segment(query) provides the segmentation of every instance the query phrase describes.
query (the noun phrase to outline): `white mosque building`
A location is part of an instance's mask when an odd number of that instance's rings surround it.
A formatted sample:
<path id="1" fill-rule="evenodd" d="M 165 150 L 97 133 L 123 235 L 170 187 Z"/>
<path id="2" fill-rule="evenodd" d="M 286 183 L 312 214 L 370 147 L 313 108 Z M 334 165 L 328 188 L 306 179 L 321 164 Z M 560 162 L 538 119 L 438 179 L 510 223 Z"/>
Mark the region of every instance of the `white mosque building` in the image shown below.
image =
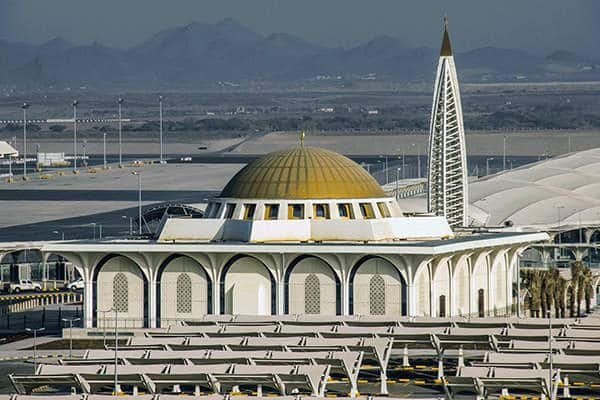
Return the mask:
<path id="1" fill-rule="evenodd" d="M 45 243 L 40 249 L 43 254 L 60 254 L 76 265 L 85 281 L 84 314 L 86 327 L 111 325 L 116 311 L 120 327 L 155 327 L 202 320 L 206 314 L 280 315 L 301 314 L 326 316 L 345 315 L 367 315 L 391 317 L 412 316 L 505 315 L 511 312 L 515 277 L 519 254 L 532 243 L 548 239 L 545 233 L 500 233 L 454 234 L 443 216 L 404 216 L 395 199 L 386 195 L 376 181 L 360 166 L 346 157 L 324 149 L 300 147 L 268 154 L 250 163 L 232 178 L 218 197 L 211 200 L 203 218 L 164 218 L 155 239 Z"/>
<path id="2" fill-rule="evenodd" d="M 450 226 L 461 226 L 466 214 L 464 139 L 459 100 L 449 108 L 445 99 L 431 121 L 437 138 L 451 141 L 453 160 L 440 153 L 446 164 L 431 179 L 437 180 L 431 214 L 407 217 L 394 198 L 385 194 L 380 185 L 357 163 L 333 151 L 303 146 L 268 154 L 248 164 L 231 179 L 217 198 L 211 199 L 202 218 L 164 217 L 154 238 L 42 243 L 39 247 L 44 257 L 57 253 L 74 264 L 85 281 L 84 300 L 84 328 L 111 326 L 116 316 L 120 327 L 151 328 L 201 320 L 211 314 L 275 315 L 300 314 L 319 316 L 362 315 L 387 317 L 416 316 L 439 317 L 505 315 L 513 311 L 519 254 L 532 244 L 549 239 L 545 233 L 491 232 L 454 232 Z M 458 99 L 458 89 L 446 30 L 435 97 Z M 432 142 L 431 152 L 450 147 Z"/>

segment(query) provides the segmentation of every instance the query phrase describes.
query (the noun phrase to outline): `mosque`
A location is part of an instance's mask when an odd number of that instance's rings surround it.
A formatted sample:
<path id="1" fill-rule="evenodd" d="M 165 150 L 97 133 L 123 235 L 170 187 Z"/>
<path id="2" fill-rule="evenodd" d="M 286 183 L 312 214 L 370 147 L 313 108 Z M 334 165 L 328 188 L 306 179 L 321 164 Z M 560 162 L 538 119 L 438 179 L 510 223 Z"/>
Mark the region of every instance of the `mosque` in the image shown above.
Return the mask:
<path id="1" fill-rule="evenodd" d="M 513 286 L 519 254 L 532 243 L 548 238 L 544 233 L 497 233 L 455 234 L 444 216 L 404 216 L 394 197 L 387 196 L 375 180 L 360 165 L 332 151 L 302 146 L 268 154 L 248 164 L 231 179 L 217 198 L 211 199 L 202 218 L 164 218 L 155 239 L 46 243 L 41 253 L 60 254 L 76 265 L 85 281 L 84 315 L 86 327 L 111 325 L 115 314 L 103 311 L 114 309 L 120 325 L 131 327 L 154 327 L 201 319 L 207 314 L 280 315 L 299 314 L 327 316 L 360 314 L 391 317 L 410 316 L 470 316 L 505 315 L 511 312 L 513 301 Z"/>
<path id="2" fill-rule="evenodd" d="M 348 158 L 328 150 L 305 146 L 302 139 L 297 147 L 268 154 L 250 163 L 231 178 L 218 197 L 210 199 L 203 217 L 164 217 L 152 239 L 126 239 L 77 242 L 46 242 L 40 248 L 42 255 L 59 254 L 74 264 L 85 281 L 84 300 L 84 328 L 113 326 L 117 317 L 119 326 L 131 328 L 162 327 L 183 322 L 201 321 L 208 314 L 281 315 L 303 314 L 312 316 L 361 315 L 390 317 L 413 316 L 437 317 L 506 315 L 513 313 L 520 254 L 534 243 L 549 239 L 545 233 L 504 232 L 500 233 L 461 230 L 467 215 L 465 144 L 458 85 L 448 33 L 446 28 L 436 80 L 431 128 L 429 180 L 429 213 L 419 216 L 406 216 L 393 196 L 387 195 L 366 170 Z"/>

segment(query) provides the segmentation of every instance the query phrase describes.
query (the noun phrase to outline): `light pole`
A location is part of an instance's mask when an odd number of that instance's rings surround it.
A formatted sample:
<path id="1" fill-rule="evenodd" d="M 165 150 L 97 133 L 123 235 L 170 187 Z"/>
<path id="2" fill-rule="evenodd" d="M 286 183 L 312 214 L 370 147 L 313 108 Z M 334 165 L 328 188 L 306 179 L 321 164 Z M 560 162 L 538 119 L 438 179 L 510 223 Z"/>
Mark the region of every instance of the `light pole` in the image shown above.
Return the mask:
<path id="1" fill-rule="evenodd" d="M 30 106 L 29 104 L 25 102 L 22 106 L 23 112 L 23 179 L 26 180 L 27 178 L 27 165 L 26 167 L 27 159 L 27 110 Z"/>
<path id="2" fill-rule="evenodd" d="M 486 158 L 486 176 L 490 174 L 490 172 L 489 161 L 494 160 L 494 157 L 490 157 Z"/>
<path id="3" fill-rule="evenodd" d="M 565 206 L 556 206 L 557 210 L 558 218 L 558 224 L 557 228 L 558 232 L 558 238 L 559 254 L 559 258 L 562 257 L 562 247 L 561 228 L 562 221 L 561 218 L 561 209 L 565 208 Z"/>
<path id="4" fill-rule="evenodd" d="M 103 133 L 103 167 L 106 171 L 107 167 L 106 148 L 106 133 Z"/>
<path id="5" fill-rule="evenodd" d="M 86 153 L 87 140 L 83 138 L 83 143 L 82 146 L 83 150 L 82 159 L 82 165 L 87 168 Z"/>
<path id="6" fill-rule="evenodd" d="M 77 170 L 77 110 L 78 102 L 79 101 L 75 100 L 72 102 L 73 110 L 73 171 L 76 172 Z"/>
<path id="7" fill-rule="evenodd" d="M 386 154 L 385 159 L 385 176 L 386 186 L 389 182 L 388 167 L 388 157 Z"/>
<path id="8" fill-rule="evenodd" d="M 76 322 L 80 320 L 80 318 L 70 318 L 72 319 L 66 318 L 62 318 L 63 323 L 64 322 L 68 322 L 69 324 L 69 342 L 70 340 L 69 349 L 69 359 L 72 359 L 72 332 L 73 322 Z"/>
<path id="9" fill-rule="evenodd" d="M 103 345 L 106 349 L 106 313 L 111 311 L 111 309 L 107 310 L 103 310 L 101 311 L 103 316 L 102 322 L 103 328 Z"/>
<path id="10" fill-rule="evenodd" d="M 122 218 L 125 219 L 129 219 L 129 235 L 132 236 L 133 234 L 133 218 L 130 216 L 123 215 Z"/>
<path id="11" fill-rule="evenodd" d="M 553 375 L 553 340 L 552 325 L 551 310 L 548 310 L 549 328 L 549 389 L 550 391 L 549 396 L 550 400 L 554 400 L 554 393 L 553 386 L 554 388 Z"/>
<path id="12" fill-rule="evenodd" d="M 60 230 L 54 230 L 52 233 L 59 235 L 60 233 L 61 237 L 62 242 L 63 241 L 65 240 L 65 236 L 64 231 Z"/>
<path id="13" fill-rule="evenodd" d="M 161 94 L 158 99 L 159 99 L 159 116 L 160 146 L 160 162 L 162 165 L 163 161 L 163 97 Z"/>
<path id="14" fill-rule="evenodd" d="M 402 154 L 402 179 L 406 179 L 406 175 L 405 170 L 406 172 L 405 165 L 405 152 L 403 149 Z"/>
<path id="15" fill-rule="evenodd" d="M 12 170 L 12 154 L 13 153 L 9 154 L 9 183 L 12 182 L 12 175 L 13 177 Z M 11 145 L 14 147 L 16 144 L 16 137 L 13 137 L 12 140 Z"/>
<path id="16" fill-rule="evenodd" d="M 121 169 L 123 165 L 122 162 L 122 105 L 124 101 L 123 98 L 119 98 L 118 101 L 118 113 L 119 117 L 118 117 L 119 139 L 119 166 Z"/>
<path id="17" fill-rule="evenodd" d="M 400 199 L 399 198 L 399 181 L 400 169 L 402 168 L 397 168 L 396 173 L 396 200 Z"/>
<path id="18" fill-rule="evenodd" d="M 503 171 L 506 170 L 506 140 L 507 138 L 505 134 L 503 137 Z"/>
<path id="19" fill-rule="evenodd" d="M 421 178 L 421 164 L 420 145 L 417 144 L 417 163 L 418 173 L 418 177 Z"/>
<path id="20" fill-rule="evenodd" d="M 117 309 L 114 307 L 107 311 L 114 311 L 115 313 L 115 317 L 114 321 L 115 327 L 114 333 L 115 337 L 114 346 L 115 351 L 114 354 L 114 395 L 117 396 L 119 392 L 118 381 L 118 373 L 117 369 L 118 365 L 118 328 Z"/>
<path id="21" fill-rule="evenodd" d="M 138 216 L 139 234 L 141 237 L 142 233 L 142 192 L 141 173 L 138 171 L 133 171 L 132 174 L 138 176 Z"/>
<path id="22" fill-rule="evenodd" d="M 34 338 L 34 352 L 33 357 L 34 371 L 34 375 L 37 369 L 37 333 L 40 332 L 44 331 L 46 329 L 44 327 L 36 329 L 30 328 L 26 328 L 26 331 L 31 332 L 33 332 Z"/>

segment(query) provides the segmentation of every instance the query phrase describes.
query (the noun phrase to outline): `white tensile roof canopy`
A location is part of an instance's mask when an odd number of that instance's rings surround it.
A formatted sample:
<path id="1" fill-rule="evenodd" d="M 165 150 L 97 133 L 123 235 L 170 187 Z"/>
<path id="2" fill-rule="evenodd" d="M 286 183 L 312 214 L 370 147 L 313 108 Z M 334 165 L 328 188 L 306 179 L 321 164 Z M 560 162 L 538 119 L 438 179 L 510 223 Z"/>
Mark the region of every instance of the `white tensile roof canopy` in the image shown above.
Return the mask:
<path id="1" fill-rule="evenodd" d="M 509 221 L 516 227 L 549 228 L 563 226 L 595 225 L 600 223 L 600 148 L 569 154 L 493 175 L 470 184 L 470 219 L 472 224 L 478 226 L 485 225 L 490 226 L 503 225 Z"/>

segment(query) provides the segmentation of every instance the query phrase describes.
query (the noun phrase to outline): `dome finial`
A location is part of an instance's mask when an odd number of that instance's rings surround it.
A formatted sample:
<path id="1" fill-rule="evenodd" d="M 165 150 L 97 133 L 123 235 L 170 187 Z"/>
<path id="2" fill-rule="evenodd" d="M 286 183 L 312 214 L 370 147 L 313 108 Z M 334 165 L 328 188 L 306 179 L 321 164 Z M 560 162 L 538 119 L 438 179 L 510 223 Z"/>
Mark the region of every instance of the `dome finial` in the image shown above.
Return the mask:
<path id="1" fill-rule="evenodd" d="M 440 52 L 440 56 L 453 56 L 452 51 L 448 30 L 448 18 L 446 14 L 444 17 L 444 31 L 441 49 Z"/>

